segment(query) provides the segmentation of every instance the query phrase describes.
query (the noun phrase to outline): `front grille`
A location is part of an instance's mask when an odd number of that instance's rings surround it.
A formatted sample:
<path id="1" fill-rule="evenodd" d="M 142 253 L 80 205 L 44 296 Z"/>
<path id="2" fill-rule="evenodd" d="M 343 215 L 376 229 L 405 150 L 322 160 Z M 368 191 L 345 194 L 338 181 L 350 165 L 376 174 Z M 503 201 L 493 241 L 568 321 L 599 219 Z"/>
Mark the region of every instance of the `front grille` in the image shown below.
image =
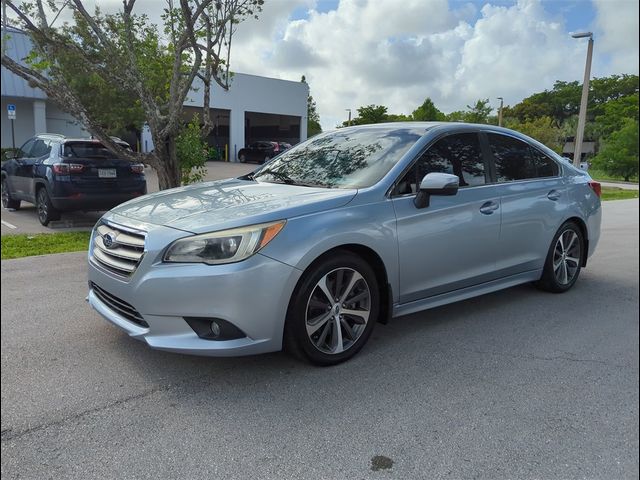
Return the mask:
<path id="1" fill-rule="evenodd" d="M 97 227 L 95 236 L 94 236 L 92 256 L 99 265 L 110 271 L 119 275 L 128 277 L 136 270 L 144 253 L 145 239 L 144 235 L 103 223 Z"/>
<path id="2" fill-rule="evenodd" d="M 90 285 L 94 293 L 102 303 L 106 304 L 109 308 L 128 320 L 142 327 L 148 328 L 149 326 L 140 313 L 130 304 L 107 292 L 92 282 Z"/>

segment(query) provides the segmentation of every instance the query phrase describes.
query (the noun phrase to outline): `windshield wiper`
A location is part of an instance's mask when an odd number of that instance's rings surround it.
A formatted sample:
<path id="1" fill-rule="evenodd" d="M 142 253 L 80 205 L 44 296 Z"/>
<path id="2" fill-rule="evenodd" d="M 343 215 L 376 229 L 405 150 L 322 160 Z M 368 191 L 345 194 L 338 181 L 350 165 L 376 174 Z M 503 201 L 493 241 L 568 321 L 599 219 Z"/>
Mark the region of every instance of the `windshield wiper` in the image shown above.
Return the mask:
<path id="1" fill-rule="evenodd" d="M 268 169 L 266 170 L 261 170 L 259 173 L 260 177 L 264 174 L 269 174 L 278 179 L 282 181 L 283 183 L 293 185 L 291 184 L 296 184 L 295 180 L 292 179 L 287 175 L 284 173 Z M 252 178 L 255 179 L 255 176 Z"/>

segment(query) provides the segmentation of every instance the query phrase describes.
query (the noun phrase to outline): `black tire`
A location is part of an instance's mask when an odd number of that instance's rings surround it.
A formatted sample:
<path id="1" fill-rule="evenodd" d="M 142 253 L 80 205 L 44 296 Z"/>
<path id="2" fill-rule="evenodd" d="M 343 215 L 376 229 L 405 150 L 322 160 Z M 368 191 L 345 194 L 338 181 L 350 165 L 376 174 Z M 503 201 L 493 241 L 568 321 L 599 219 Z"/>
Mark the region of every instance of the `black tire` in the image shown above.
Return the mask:
<path id="1" fill-rule="evenodd" d="M 43 226 L 47 226 L 50 222 L 60 219 L 60 214 L 51 203 L 49 196 L 45 187 L 41 187 L 37 192 L 36 197 L 36 207 L 38 218 L 40 222 Z"/>
<path id="2" fill-rule="evenodd" d="M 20 210 L 21 201 L 15 199 L 11 196 L 8 184 L 7 178 L 3 176 L 1 185 L 2 197 L 2 206 L 6 209 Z"/>
<path id="3" fill-rule="evenodd" d="M 238 158 L 239 162 L 244 163 L 247 161 L 246 155 L 244 151 L 240 151 L 238 155 Z"/>
<path id="4" fill-rule="evenodd" d="M 302 359 L 321 366 L 333 365 L 346 361 L 358 353 L 368 340 L 378 319 L 380 308 L 380 296 L 378 283 L 373 269 L 361 258 L 347 251 L 339 251 L 320 259 L 310 266 L 303 275 L 290 301 L 284 332 L 284 346 L 286 351 Z M 322 300 L 327 298 L 318 283 L 324 278 L 330 294 L 332 288 L 344 296 L 344 303 L 339 302 L 335 303 L 333 298 L 321 306 Z M 316 333 L 308 333 L 307 317 L 313 319 L 326 315 L 328 319 L 315 323 L 324 326 L 317 329 Z M 337 352 L 332 353 L 327 351 L 334 339 Z M 346 313 L 347 309 L 351 312 L 366 313 L 368 308 L 368 317 Z M 362 276 L 356 280 L 351 289 L 347 290 L 356 276 L 352 271 Z M 335 333 L 339 324 L 340 334 Z M 343 316 L 340 306 L 346 310 Z M 313 324 L 309 323 L 309 328 L 313 328 Z M 358 296 L 364 299 L 357 300 Z M 329 303 L 334 303 L 332 308 Z M 323 352 L 322 347 L 327 347 Z M 337 347 L 340 341 L 341 347 Z"/>
<path id="5" fill-rule="evenodd" d="M 271 157 L 267 155 L 260 163 L 261 164 L 268 163 L 266 162 L 270 161 Z"/>
<path id="6" fill-rule="evenodd" d="M 584 236 L 581 229 L 576 223 L 569 221 L 562 225 L 554 237 L 548 252 L 541 279 L 534 283 L 539 289 L 554 293 L 563 293 L 571 289 L 577 280 L 581 270 L 585 253 L 585 245 Z"/>

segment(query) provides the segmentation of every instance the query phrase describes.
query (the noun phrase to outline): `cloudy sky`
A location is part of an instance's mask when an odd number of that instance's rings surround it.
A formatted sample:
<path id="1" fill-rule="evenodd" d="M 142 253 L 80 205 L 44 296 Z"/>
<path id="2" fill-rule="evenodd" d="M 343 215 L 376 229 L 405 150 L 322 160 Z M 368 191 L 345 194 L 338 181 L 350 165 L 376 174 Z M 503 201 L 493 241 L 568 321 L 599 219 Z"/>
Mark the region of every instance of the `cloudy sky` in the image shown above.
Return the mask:
<path id="1" fill-rule="evenodd" d="M 592 76 L 605 76 L 616 73 L 638 73 L 638 0 L 275 0 L 266 0 L 258 21 L 251 19 L 240 24 L 233 45 L 231 64 L 233 71 L 298 81 L 305 74 L 318 108 L 323 128 L 328 130 L 347 119 L 347 110 L 370 104 L 385 104 L 391 113 L 410 113 L 429 96 L 444 113 L 459 110 L 481 98 L 489 98 L 497 108 L 499 95 L 511 106 L 530 94 L 552 87 L 555 80 L 582 80 L 588 40 L 571 38 L 569 32 L 593 31 L 595 42 Z M 163 0 L 138 0 L 136 13 L 148 13 L 151 19 L 158 21 Z M 97 0 L 105 12 L 121 6 L 120 0 Z"/>

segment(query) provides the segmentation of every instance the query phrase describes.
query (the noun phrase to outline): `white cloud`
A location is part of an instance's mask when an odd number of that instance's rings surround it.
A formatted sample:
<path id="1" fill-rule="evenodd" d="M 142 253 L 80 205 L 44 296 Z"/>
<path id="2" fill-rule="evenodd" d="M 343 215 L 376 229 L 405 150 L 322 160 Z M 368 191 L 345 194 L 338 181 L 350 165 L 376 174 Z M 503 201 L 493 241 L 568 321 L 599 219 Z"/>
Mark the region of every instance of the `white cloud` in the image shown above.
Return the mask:
<path id="1" fill-rule="evenodd" d="M 602 52 L 610 56 L 609 69 L 614 72 L 621 73 L 639 73 L 639 0 L 593 0 L 597 11 L 594 50 Z"/>
<path id="2" fill-rule="evenodd" d="M 331 128 L 345 119 L 346 110 L 373 103 L 387 105 L 391 113 L 409 113 L 428 96 L 445 112 L 463 108 L 481 98 L 488 98 L 497 106 L 496 96 L 504 97 L 507 104 L 514 104 L 530 94 L 552 87 L 554 80 L 582 80 L 586 47 L 583 42 L 571 39 L 560 16 L 550 14 L 541 0 L 522 0 L 512 4 L 501 2 L 487 3 L 478 13 L 475 5 L 441 0 L 376 0 L 341 0 L 337 9 L 323 13 L 316 11 L 311 1 L 266 2 L 264 10 L 268 32 L 236 46 L 232 54 L 232 65 L 234 70 L 296 80 L 305 74 L 317 104 L 324 128 Z M 594 73 L 601 75 L 616 73 L 638 73 L 638 0 L 596 0 L 597 22 L 602 41 L 594 59 Z M 307 19 L 290 21 L 286 18 L 293 5 L 309 5 L 310 11 Z M 239 30 L 249 36 L 252 29 L 247 21 Z"/>

